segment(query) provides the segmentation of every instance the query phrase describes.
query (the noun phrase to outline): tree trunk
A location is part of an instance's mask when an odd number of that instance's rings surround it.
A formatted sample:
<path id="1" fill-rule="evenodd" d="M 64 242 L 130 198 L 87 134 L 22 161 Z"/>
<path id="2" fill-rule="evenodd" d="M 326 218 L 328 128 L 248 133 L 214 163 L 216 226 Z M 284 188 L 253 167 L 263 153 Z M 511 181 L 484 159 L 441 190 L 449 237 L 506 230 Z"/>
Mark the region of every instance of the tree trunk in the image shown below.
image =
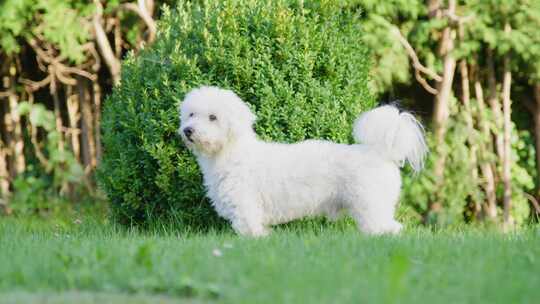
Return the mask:
<path id="1" fill-rule="evenodd" d="M 5 197 L 9 195 L 10 193 L 10 179 L 7 164 L 7 152 L 6 154 L 7 149 L 3 141 L 2 142 L 0 138 L 0 185 L 1 197 Z"/>
<path id="2" fill-rule="evenodd" d="M 2 131 L 3 131 L 3 135 L 5 139 L 4 143 L 6 154 L 7 167 L 10 178 L 14 175 L 11 159 L 11 155 L 13 154 L 12 149 L 12 143 L 13 123 L 11 119 L 9 104 L 9 99 L 8 101 L 6 95 L 6 101 L 2 100 L 1 106 L 2 106 L 3 118 L 2 122 L 4 127 Z"/>
<path id="3" fill-rule="evenodd" d="M 504 188 L 503 205 L 503 210 L 504 224 L 507 226 L 512 224 L 511 220 L 510 211 L 512 206 L 511 201 L 512 190 L 511 183 L 511 167 L 512 163 L 511 156 L 511 131 L 512 127 L 511 122 L 511 87 L 512 75 L 510 69 L 510 59 L 508 53 L 504 58 L 503 92 L 503 147 L 502 176 Z M 510 25 L 507 23 L 504 30 L 505 34 L 509 35 L 511 30 Z"/>
<path id="4" fill-rule="evenodd" d="M 532 108 L 533 117 L 534 121 L 534 127 L 536 155 L 536 159 L 537 175 L 540 179 L 540 83 L 537 83 L 534 88 L 534 92 L 535 102 L 534 106 Z M 537 187 L 536 193 L 537 197 L 540 197 L 540 183 Z"/>
<path id="5" fill-rule="evenodd" d="M 469 135 L 467 139 L 469 147 L 469 156 L 472 166 L 472 170 L 471 174 L 475 184 L 479 185 L 480 184 L 479 180 L 477 156 L 478 150 L 477 146 L 478 144 L 473 135 L 474 133 L 474 128 L 473 115 L 471 106 L 470 101 L 470 85 L 468 67 L 466 60 L 460 60 L 459 67 L 461 79 L 462 100 L 464 108 L 464 114 Z M 478 198 L 473 198 L 474 202 L 475 210 L 475 217 L 479 217 L 478 216 L 481 210 L 481 206 Z"/>
<path id="6" fill-rule="evenodd" d="M 497 214 L 496 203 L 495 175 L 491 165 L 488 161 L 487 156 L 489 148 L 486 145 L 482 139 L 479 144 L 481 159 L 481 172 L 485 179 L 485 189 L 487 200 L 487 205 L 484 206 L 484 213 L 487 218 L 493 220 L 496 218 Z M 490 135 L 489 122 L 485 121 L 483 117 L 486 111 L 486 107 L 483 95 L 483 90 L 480 82 L 477 78 L 475 81 L 475 93 L 478 104 L 479 111 L 478 120 L 478 124 L 481 128 L 482 136 L 489 139 Z"/>
<path id="7" fill-rule="evenodd" d="M 2 112 L 5 112 L 3 119 L 4 125 L 3 123 L 4 128 L 1 128 L 0 139 L 0 203 L 0 207 L 5 214 L 11 213 L 11 210 L 9 206 L 9 201 L 11 194 L 10 188 L 11 178 L 9 169 L 8 165 L 9 161 L 8 155 L 10 151 L 9 146 L 2 139 L 3 136 L 8 141 L 10 137 L 7 123 L 12 121 L 9 117 L 9 113 L 8 102 L 0 98 L 0 102 L 2 103 Z"/>
<path id="8" fill-rule="evenodd" d="M 501 106 L 499 100 L 497 92 L 497 81 L 495 75 L 495 70 L 493 54 L 492 50 L 488 48 L 487 51 L 487 64 L 488 78 L 489 96 L 488 101 L 492 110 L 495 122 L 496 130 L 494 130 L 494 134 L 496 145 L 496 151 L 498 156 L 502 161 L 503 157 L 503 153 L 504 148 L 503 137 L 501 137 L 500 133 L 503 129 L 503 119 L 501 110 Z"/>
<path id="9" fill-rule="evenodd" d="M 85 172 L 88 173 L 96 167 L 96 154 L 93 121 L 91 96 L 89 90 L 88 81 L 80 76 L 77 79 L 77 83 L 79 103 L 81 110 L 82 117 L 81 122 L 81 131 L 82 149 L 83 163 L 85 168 Z"/>
<path id="10" fill-rule="evenodd" d="M 53 92 L 51 92 L 53 98 L 54 106 L 54 110 L 56 129 L 59 133 L 59 138 L 58 147 L 60 151 L 64 151 L 65 144 L 64 142 L 63 123 L 61 113 L 60 101 L 58 96 L 57 87 L 55 87 Z"/>
<path id="11" fill-rule="evenodd" d="M 16 94 L 15 85 L 16 81 L 15 77 L 17 72 L 14 63 L 9 68 L 9 76 L 4 76 L 4 87 L 7 88 L 9 93 L 8 98 L 8 103 L 9 107 L 8 112 L 8 116 L 6 120 L 6 123 L 11 129 L 6 130 L 11 134 L 11 142 L 7 143 L 11 146 L 12 159 L 11 174 L 13 177 L 25 171 L 26 163 L 24 153 L 24 142 L 20 116 L 18 113 L 18 108 L 19 100 Z"/>
<path id="12" fill-rule="evenodd" d="M 443 60 L 443 77 L 442 81 L 437 83 L 437 89 L 438 93 L 435 97 L 435 109 L 433 115 L 434 128 L 437 157 L 435 161 L 434 171 L 437 187 L 435 188 L 440 188 L 444 183 L 444 170 L 446 159 L 446 153 L 443 149 L 446 132 L 450 101 L 452 94 L 452 85 L 456 66 L 456 62 L 452 54 L 454 47 L 454 39 L 455 31 L 449 25 L 444 29 L 440 43 L 439 53 Z M 441 197 L 436 197 L 435 201 L 431 204 L 430 209 L 434 212 L 442 206 Z M 448 12 L 451 14 L 455 13 L 456 4 L 455 0 L 449 0 Z"/>
<path id="13" fill-rule="evenodd" d="M 10 187 L 10 178 L 8 169 L 7 164 L 7 149 L 3 141 L 0 138 L 0 207 L 5 214 L 10 214 L 11 210 L 9 206 L 9 197 L 11 196 Z"/>
<path id="14" fill-rule="evenodd" d="M 93 83 L 93 87 L 92 94 L 94 102 L 94 119 L 95 117 L 94 123 L 95 129 L 94 127 L 95 137 L 96 155 L 97 163 L 99 163 L 101 159 L 102 152 L 101 141 L 101 128 L 100 130 L 101 122 L 101 89 L 97 81 Z"/>
<path id="15" fill-rule="evenodd" d="M 68 113 L 70 128 L 69 132 L 71 139 L 71 144 L 72 150 L 77 161 L 80 163 L 80 146 L 79 133 L 80 131 L 78 127 L 78 123 L 80 119 L 78 99 L 76 95 L 72 93 L 72 86 L 66 86 L 66 96 Z"/>

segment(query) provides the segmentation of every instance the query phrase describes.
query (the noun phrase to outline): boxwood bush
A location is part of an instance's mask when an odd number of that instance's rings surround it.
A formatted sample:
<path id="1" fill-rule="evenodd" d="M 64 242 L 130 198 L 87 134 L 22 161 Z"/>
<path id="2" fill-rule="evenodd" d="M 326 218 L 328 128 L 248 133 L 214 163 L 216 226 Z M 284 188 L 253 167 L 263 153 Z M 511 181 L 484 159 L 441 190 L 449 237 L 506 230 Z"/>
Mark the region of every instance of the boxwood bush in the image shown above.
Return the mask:
<path id="1" fill-rule="evenodd" d="M 106 102 L 103 117 L 103 136 L 104 154 L 98 174 L 99 182 L 111 201 L 113 213 L 122 223 L 145 223 L 167 219 L 185 227 L 212 227 L 223 222 L 219 220 L 204 195 L 201 176 L 194 158 L 187 150 L 176 133 L 179 123 L 177 107 L 188 90 L 201 85 L 215 85 L 233 90 L 257 112 L 256 131 L 262 139 L 286 142 L 293 142 L 309 138 L 322 138 L 340 142 L 351 142 L 351 123 L 358 114 L 374 104 L 367 85 L 369 62 L 368 52 L 361 42 L 361 30 L 358 25 L 358 11 L 338 1 L 278 1 L 229 0 L 225 1 L 181 1 L 175 9 L 165 8 L 157 41 L 149 48 L 136 55 L 129 55 L 123 65 L 122 83 L 113 92 Z"/>

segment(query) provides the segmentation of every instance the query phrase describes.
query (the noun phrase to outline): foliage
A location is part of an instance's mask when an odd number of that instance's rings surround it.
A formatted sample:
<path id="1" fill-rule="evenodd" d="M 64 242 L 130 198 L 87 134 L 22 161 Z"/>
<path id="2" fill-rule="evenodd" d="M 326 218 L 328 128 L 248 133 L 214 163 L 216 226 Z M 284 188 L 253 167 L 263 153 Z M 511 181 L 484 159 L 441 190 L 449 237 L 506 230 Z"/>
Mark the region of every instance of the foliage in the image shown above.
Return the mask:
<path id="1" fill-rule="evenodd" d="M 427 66 L 439 71 L 443 68 L 435 50 L 437 46 L 434 42 L 438 34 L 436 30 L 442 28 L 446 23 L 439 20 L 430 19 L 427 5 L 424 1 L 414 0 L 395 0 L 382 2 L 371 0 L 350 0 L 366 12 L 362 22 L 366 34 L 364 38 L 365 43 L 372 49 L 376 63 L 372 70 L 372 88 L 379 93 L 385 92 L 400 84 L 410 84 L 411 78 L 409 61 L 406 53 L 398 41 L 388 30 L 390 25 L 396 25 L 408 39 L 420 58 Z M 532 81 L 540 80 L 540 35 L 538 35 L 538 26 L 540 22 L 540 2 L 536 1 L 516 0 L 501 2 L 497 0 L 467 0 L 458 2 L 458 9 L 460 16 L 466 18 L 463 24 L 464 32 L 464 38 L 460 40 L 454 53 L 457 58 L 465 58 L 471 63 L 484 57 L 478 55 L 486 45 L 495 50 L 500 56 L 510 52 L 515 55 L 512 62 L 514 71 L 523 74 Z M 509 22 L 512 28 L 511 36 L 504 33 L 504 22 Z"/>
<path id="2" fill-rule="evenodd" d="M 90 32 L 89 24 L 79 21 L 93 13 L 94 5 L 85 4 L 82 6 L 82 1 L 40 0 L 25 0 L 23 1 L 6 1 L 1 4 L 0 9 L 0 30 L 3 34 L 0 40 L 0 48 L 8 54 L 18 53 L 21 49 L 20 39 L 30 37 L 34 34 L 42 35 L 48 41 L 58 46 L 60 52 L 74 62 L 81 62 L 85 58 L 83 48 L 85 43 L 89 40 Z"/>
<path id="3" fill-rule="evenodd" d="M 81 19 L 87 17 L 93 13 L 94 5 L 86 5 L 76 10 L 71 6 L 76 6 L 78 1 L 48 0 L 39 0 L 36 4 L 35 9 L 43 12 L 41 16 L 42 20 L 37 20 L 43 28 L 41 30 L 45 39 L 58 46 L 60 53 L 65 55 L 74 62 L 79 63 L 85 61 L 84 45 L 90 38 L 90 33 L 91 29 L 90 24 L 80 22 Z"/>
<path id="4" fill-rule="evenodd" d="M 8 0 L 0 3 L 0 30 L 3 34 L 0 38 L 0 49 L 8 54 L 18 53 L 24 45 L 20 40 L 37 36 L 57 47 L 61 54 L 75 63 L 82 63 L 85 59 L 85 44 L 93 39 L 91 24 L 87 21 L 96 11 L 96 5 L 90 1 L 72 0 L 67 1 L 59 0 Z M 125 23 L 125 29 L 132 37 L 136 35 L 134 28 L 140 32 L 142 28 L 137 28 L 138 24 L 132 20 L 133 14 L 124 14 L 120 20 Z M 105 8 L 106 12 L 111 13 L 118 9 L 119 5 L 127 1 L 109 1 Z M 127 41 L 134 46 L 139 42 L 134 38 Z"/>
<path id="5" fill-rule="evenodd" d="M 350 5 L 358 5 L 365 14 L 361 21 L 362 25 L 365 30 L 365 34 L 363 40 L 372 52 L 374 63 L 371 70 L 371 88 L 376 94 L 381 94 L 390 90 L 395 86 L 401 84 L 410 84 L 411 76 L 409 69 L 409 58 L 401 45 L 393 35 L 389 33 L 389 26 L 399 20 L 399 24 L 402 30 L 407 32 L 412 31 L 414 27 L 419 25 L 421 20 L 426 17 L 427 11 L 424 1 L 414 0 L 395 0 L 382 2 L 373 0 L 352 0 Z M 428 39 L 425 35 L 429 35 L 429 31 L 423 29 L 416 31 L 422 35 L 422 40 Z M 414 47 L 419 47 L 415 43 Z"/>
<path id="6" fill-rule="evenodd" d="M 124 68 L 126 74 L 121 88 L 110 98 L 105 119 L 106 157 L 101 180 L 114 203 L 115 214 L 124 221 L 145 221 L 149 218 L 169 214 L 181 223 L 203 225 L 215 219 L 203 197 L 198 169 L 174 133 L 178 124 L 174 108 L 189 88 L 199 84 L 215 84 L 234 89 L 258 112 L 257 132 L 262 138 L 289 142 L 308 138 L 326 138 L 342 142 L 349 141 L 350 121 L 358 112 L 374 104 L 365 85 L 368 58 L 372 57 L 370 91 L 383 96 L 396 96 L 421 113 L 430 113 L 431 97 L 419 93 L 408 54 L 390 29 L 397 27 L 426 67 L 440 74 L 444 66 L 438 51 L 442 28 L 450 27 L 455 30 L 453 56 L 458 60 L 465 60 L 469 69 L 472 110 L 467 110 L 462 100 L 459 68 L 455 72 L 451 112 L 444 145 L 436 145 L 430 137 L 432 151 L 426 170 L 418 177 L 405 174 L 403 200 L 399 212 L 406 222 L 424 222 L 445 225 L 482 219 L 474 209 L 486 202 L 484 178 L 474 179 L 474 142 L 490 147 L 479 163 L 489 162 L 495 173 L 497 204 L 502 206 L 501 162 L 493 144 L 502 131 L 489 100 L 494 95 L 500 100 L 505 57 L 509 59 L 512 78 L 512 215 L 517 224 L 525 222 L 530 212 L 528 201 L 540 192 L 534 145 L 536 117 L 540 117 L 540 1 L 457 0 L 456 15 L 462 22 L 434 17 L 427 5 L 439 2 L 444 9 L 451 1 L 392 0 L 388 1 L 363 0 L 317 1 L 283 0 L 273 3 L 257 0 L 181 1 L 176 12 L 167 11 L 157 45 L 136 58 L 135 53 L 150 41 L 150 27 L 133 8 L 146 1 L 151 16 L 159 4 L 177 2 L 173 0 L 162 1 L 0 0 L 0 94 L 2 121 L 0 128 L 0 209 L 7 211 L 10 200 L 17 211 L 47 211 L 67 199 L 75 199 L 86 186 L 99 159 L 101 98 L 110 91 L 112 69 L 98 46 L 93 22 L 102 5 L 101 22 L 117 62 L 132 49 Z M 438 185 L 433 171 L 439 152 L 447 156 L 443 185 Z M 487 110 L 480 111 L 473 88 L 474 80 L 483 86 Z M 493 54 L 495 85 L 492 91 L 488 84 L 488 51 Z M 442 210 L 435 216 L 429 206 L 442 196 Z M 481 135 L 481 117 L 488 126 L 490 136 Z M 536 107 L 531 91 L 534 86 L 539 87 Z M 474 122 L 472 132 L 466 122 L 471 116 Z M 511 27 L 510 34 L 505 32 L 505 23 Z M 83 105 L 90 105 L 90 111 L 83 112 Z M 19 156 L 24 166 L 18 171 Z M 426 77 L 434 87 L 436 80 Z"/>
<path id="7" fill-rule="evenodd" d="M 16 211 L 29 210 L 44 210 L 54 206 L 57 201 L 71 200 L 92 186 L 92 174 L 100 156 L 99 128 L 101 108 L 101 98 L 110 90 L 112 65 L 122 57 L 127 50 L 140 48 L 152 36 L 154 3 L 158 5 L 164 1 L 135 1 L 117 0 L 113 1 L 53 0 L 0 0 L 0 96 L 2 121 L 0 125 L 0 213 L 11 213 L 11 202 Z M 112 55 L 103 56 L 103 49 L 108 47 Z M 102 39 L 97 39 L 98 28 L 104 33 Z M 143 22 L 141 17 L 145 12 L 147 16 Z"/>
<path id="8" fill-rule="evenodd" d="M 36 104 L 25 102 L 21 102 L 18 106 L 18 111 L 21 116 L 26 118 L 31 127 L 32 132 L 37 132 L 41 129 L 48 135 L 44 141 L 45 151 L 38 151 L 34 152 L 35 156 L 39 154 L 39 159 L 30 162 L 29 167 L 25 173 L 17 176 L 13 184 L 14 189 L 13 206 L 16 211 L 20 211 L 24 213 L 42 212 L 54 208 L 64 200 L 66 200 L 65 196 L 68 189 L 68 183 L 84 181 L 84 173 L 82 167 L 76 160 L 71 152 L 59 146 L 59 142 L 60 132 L 55 129 L 55 118 L 53 113 L 45 108 L 42 104 Z M 34 146 L 34 149 L 40 149 L 40 146 Z M 77 190 L 81 192 L 82 188 Z"/>
<path id="9" fill-rule="evenodd" d="M 430 224 L 445 225 L 462 224 L 465 220 L 464 212 L 467 205 L 471 200 L 480 201 L 484 199 L 481 184 L 470 175 L 474 165 L 469 157 L 467 145 L 468 133 L 465 124 L 462 120 L 453 120 L 449 126 L 447 140 L 442 149 L 448 156 L 444 178 L 445 182 L 440 189 L 436 189 L 436 178 L 434 174 L 433 167 L 437 155 L 433 153 L 429 154 L 425 170 L 418 175 L 404 175 L 402 202 L 411 207 L 414 212 L 418 214 L 417 223 L 423 220 Z M 440 211 L 435 214 L 430 214 L 430 202 L 434 201 L 435 192 L 443 198 L 443 204 Z M 428 136 L 431 152 L 435 149 L 431 132 Z M 425 219 L 424 215 L 429 215 Z"/>
<path id="10" fill-rule="evenodd" d="M 382 3 L 370 0 L 352 1 L 366 12 L 361 22 L 366 30 L 364 41 L 373 50 L 375 62 L 372 71 L 372 87 L 378 94 L 397 95 L 393 91 L 404 84 L 406 89 L 396 93 L 401 98 L 418 98 L 418 86 L 411 82 L 415 75 L 410 56 L 394 31 L 398 30 L 407 41 L 425 67 L 442 76 L 443 62 L 440 53 L 442 30 L 450 27 L 454 32 L 453 41 L 455 48 L 451 53 L 458 63 L 462 60 L 466 63 L 470 97 L 464 100 L 461 70 L 459 66 L 454 71 L 452 94 L 448 121 L 442 128 L 447 130 L 443 144 L 435 144 L 434 133 L 429 133 L 432 153 L 429 158 L 425 172 L 418 176 L 405 176 L 402 211 L 413 220 L 442 225 L 481 220 L 478 210 L 485 205 L 487 198 L 486 179 L 479 167 L 488 162 L 494 173 L 495 191 L 498 204 L 502 205 L 503 197 L 502 166 L 501 153 L 495 149 L 495 141 L 503 138 L 502 118 L 496 117 L 505 111 L 501 109 L 504 61 L 508 59 L 509 69 L 513 77 L 511 84 L 512 111 L 520 111 L 519 103 L 522 99 L 528 103 L 528 86 L 538 82 L 539 43 L 540 6 L 538 1 L 513 0 L 508 2 L 475 0 L 457 1 L 456 15 L 452 17 L 437 17 L 448 13 L 447 6 L 451 1 L 432 1 L 443 6 L 437 10 L 430 10 L 424 1 L 408 0 L 395 0 Z M 526 130 L 530 125 L 526 114 L 512 115 L 510 168 L 511 173 L 512 207 L 511 214 L 515 223 L 522 224 L 528 220 L 530 212 L 527 192 L 534 192 L 535 164 L 531 134 Z M 443 185 L 439 183 L 434 164 L 444 157 Z M 480 109 L 477 88 L 484 92 L 484 107 Z M 417 99 L 409 103 L 423 111 L 427 110 Z M 441 202 L 436 211 L 432 210 L 434 202 Z M 511 29 L 509 34 L 504 26 L 508 24 Z M 427 78 L 428 82 L 437 83 L 434 79 Z M 484 133 L 485 125 L 489 134 Z M 515 125 L 520 125 L 519 131 Z"/>
<path id="11" fill-rule="evenodd" d="M 470 135 L 463 112 L 459 113 L 457 106 L 454 101 L 451 115 L 455 117 L 448 125 L 448 133 L 444 146 L 441 150 L 448 156 L 444 178 L 445 182 L 441 188 L 436 189 L 433 168 L 434 159 L 438 156 L 433 153 L 429 155 L 425 170 L 418 175 L 404 175 L 402 201 L 408 206 L 409 219 L 416 219 L 417 224 L 423 220 L 430 224 L 442 226 L 451 225 L 459 225 L 475 220 L 474 208 L 486 201 L 483 181 L 472 174 L 476 165 L 470 157 L 470 147 L 467 142 Z M 535 184 L 530 172 L 534 172 L 534 151 L 524 151 L 523 147 L 532 147 L 525 142 L 530 141 L 530 135 L 527 131 L 515 132 L 512 141 L 512 157 L 517 160 L 522 160 L 512 166 L 513 207 L 512 214 L 513 218 L 518 225 L 526 224 L 530 215 L 529 203 L 525 195 L 527 191 L 533 191 Z M 435 214 L 430 213 L 429 204 L 433 199 L 435 192 L 442 197 L 444 203 L 441 210 Z M 486 138 L 477 132 L 474 136 L 476 141 L 490 142 L 491 138 Z M 485 156 L 488 161 L 497 158 L 495 152 L 490 152 Z M 428 135 L 431 150 L 434 150 L 432 133 Z M 428 215 L 427 219 L 422 217 L 422 215 Z M 489 113 L 483 113 L 488 118 Z M 499 210 L 499 216 L 503 212 Z M 503 189 L 498 189 L 500 193 Z"/>
<path id="12" fill-rule="evenodd" d="M 0 11 L 0 29 L 3 33 L 0 37 L 0 47 L 9 53 L 17 52 L 21 49 L 16 39 L 23 31 L 26 27 L 26 23 L 30 17 L 29 6 L 30 2 L 26 1 L 7 1 L 2 4 Z"/>
<path id="13" fill-rule="evenodd" d="M 362 33 L 356 21 L 358 17 L 354 11 L 327 1 L 305 4 L 292 1 L 232 1 L 180 3 L 175 11 L 166 10 L 155 45 L 138 56 L 131 56 L 124 62 L 122 83 L 108 99 L 103 118 L 104 146 L 105 151 L 99 176 L 102 185 L 112 202 L 114 214 L 123 222 L 143 222 L 169 215 L 185 225 L 210 226 L 215 220 L 215 216 L 204 196 L 200 174 L 194 160 L 176 135 L 179 122 L 176 108 L 186 92 L 199 85 L 215 85 L 232 89 L 257 112 L 256 132 L 264 139 L 290 142 L 311 138 L 325 138 L 339 142 L 351 142 L 351 122 L 359 112 L 374 105 L 367 88 L 368 52 L 360 42 Z"/>

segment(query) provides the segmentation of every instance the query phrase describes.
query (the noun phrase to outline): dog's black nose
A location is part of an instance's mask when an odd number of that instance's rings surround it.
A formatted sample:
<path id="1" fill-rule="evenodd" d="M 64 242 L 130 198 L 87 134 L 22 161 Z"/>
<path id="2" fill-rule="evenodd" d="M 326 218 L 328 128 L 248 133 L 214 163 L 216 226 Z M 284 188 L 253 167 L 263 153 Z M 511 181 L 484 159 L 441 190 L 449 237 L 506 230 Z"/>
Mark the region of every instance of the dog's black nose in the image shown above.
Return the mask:
<path id="1" fill-rule="evenodd" d="M 187 127 L 183 129 L 183 131 L 186 137 L 189 138 L 190 138 L 194 131 L 193 128 L 189 127 Z"/>

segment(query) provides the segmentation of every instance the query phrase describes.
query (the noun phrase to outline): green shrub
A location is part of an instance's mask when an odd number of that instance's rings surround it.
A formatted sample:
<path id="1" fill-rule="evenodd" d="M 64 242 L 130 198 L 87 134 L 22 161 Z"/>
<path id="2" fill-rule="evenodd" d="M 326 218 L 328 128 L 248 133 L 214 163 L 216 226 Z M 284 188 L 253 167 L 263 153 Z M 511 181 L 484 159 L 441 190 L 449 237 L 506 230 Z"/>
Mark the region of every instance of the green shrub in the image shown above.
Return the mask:
<path id="1" fill-rule="evenodd" d="M 188 90 L 200 85 L 214 85 L 232 89 L 257 112 L 256 130 L 262 139 L 292 142 L 308 138 L 324 138 L 340 142 L 351 142 L 351 123 L 359 112 L 375 105 L 367 87 L 369 62 L 368 50 L 362 45 L 357 12 L 351 8 L 332 1 L 315 1 L 309 4 L 287 1 L 229 1 L 181 2 L 173 12 L 165 8 L 157 41 L 152 47 L 135 56 L 131 56 L 124 62 L 122 83 L 106 102 L 103 119 L 104 154 L 99 174 L 100 183 L 112 202 L 113 213 L 123 223 L 144 223 L 165 218 L 190 227 L 207 227 L 220 223 L 205 197 L 201 175 L 194 159 L 185 148 L 176 133 L 179 124 L 177 106 Z"/>

